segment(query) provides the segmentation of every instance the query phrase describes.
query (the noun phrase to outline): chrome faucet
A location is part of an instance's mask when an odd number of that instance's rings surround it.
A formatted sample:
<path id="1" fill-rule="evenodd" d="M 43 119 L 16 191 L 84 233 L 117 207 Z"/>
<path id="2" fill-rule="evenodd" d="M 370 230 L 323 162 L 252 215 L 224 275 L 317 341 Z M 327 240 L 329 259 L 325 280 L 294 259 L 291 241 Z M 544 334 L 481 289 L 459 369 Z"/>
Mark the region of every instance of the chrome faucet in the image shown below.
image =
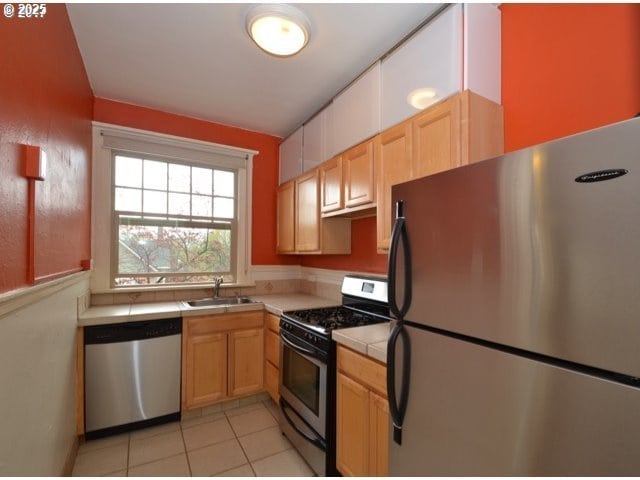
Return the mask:
<path id="1" fill-rule="evenodd" d="M 223 276 L 213 277 L 214 285 L 213 290 L 214 294 L 214 298 L 218 298 L 219 294 L 220 285 L 221 285 L 223 281 Z"/>

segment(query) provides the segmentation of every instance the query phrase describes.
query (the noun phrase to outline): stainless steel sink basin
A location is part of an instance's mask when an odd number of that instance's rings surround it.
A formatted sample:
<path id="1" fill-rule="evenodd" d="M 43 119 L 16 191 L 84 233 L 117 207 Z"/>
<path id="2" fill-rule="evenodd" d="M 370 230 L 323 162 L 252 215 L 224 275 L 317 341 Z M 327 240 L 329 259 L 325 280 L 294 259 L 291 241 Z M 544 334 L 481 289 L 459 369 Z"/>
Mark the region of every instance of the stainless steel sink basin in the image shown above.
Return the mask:
<path id="1" fill-rule="evenodd" d="M 210 298 L 190 301 L 186 302 L 189 306 L 194 307 L 217 306 L 256 303 L 255 301 L 249 298 L 245 297 L 230 297 L 228 298 Z"/>

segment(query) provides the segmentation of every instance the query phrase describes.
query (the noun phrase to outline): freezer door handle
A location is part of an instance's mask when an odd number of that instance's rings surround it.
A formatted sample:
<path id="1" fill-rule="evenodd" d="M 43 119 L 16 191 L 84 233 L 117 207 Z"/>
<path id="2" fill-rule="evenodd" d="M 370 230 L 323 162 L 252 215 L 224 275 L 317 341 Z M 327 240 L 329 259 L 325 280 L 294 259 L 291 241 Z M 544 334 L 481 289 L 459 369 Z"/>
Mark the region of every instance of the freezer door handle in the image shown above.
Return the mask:
<path id="1" fill-rule="evenodd" d="M 410 374 L 410 366 L 411 356 L 409 336 L 402 320 L 399 320 L 393 328 L 388 341 L 387 356 L 387 389 L 390 415 L 393 425 L 393 439 L 400 446 L 402 442 L 402 429 L 408 401 Z M 395 373 L 396 369 L 396 349 L 399 337 L 402 342 L 402 363 L 400 367 L 401 373 L 400 398 L 397 398 Z"/>
<path id="2" fill-rule="evenodd" d="M 411 268 L 411 257 L 408 234 L 403 210 L 404 206 L 403 201 L 398 201 L 396 205 L 396 218 L 392 232 L 388 261 L 388 297 L 390 310 L 396 318 L 403 319 L 410 307 L 412 291 L 411 279 L 412 275 Z M 398 306 L 396 295 L 397 267 L 398 248 L 401 243 L 402 245 L 404 264 L 403 272 L 404 276 L 403 288 L 404 288 L 402 304 Z"/>

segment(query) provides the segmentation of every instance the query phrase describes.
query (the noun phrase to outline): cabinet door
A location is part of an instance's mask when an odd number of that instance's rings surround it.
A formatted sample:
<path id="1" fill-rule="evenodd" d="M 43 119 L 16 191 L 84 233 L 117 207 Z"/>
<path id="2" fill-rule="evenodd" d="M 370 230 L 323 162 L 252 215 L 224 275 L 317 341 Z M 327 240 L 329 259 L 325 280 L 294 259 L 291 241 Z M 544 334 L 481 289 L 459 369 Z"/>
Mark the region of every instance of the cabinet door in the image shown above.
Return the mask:
<path id="1" fill-rule="evenodd" d="M 234 331 L 229 333 L 229 396 L 243 395 L 259 391 L 263 386 L 263 371 L 264 367 L 263 346 L 263 328 L 258 329 Z"/>
<path id="2" fill-rule="evenodd" d="M 369 450 L 369 476 L 388 476 L 388 447 L 389 425 L 389 417 L 388 400 L 375 393 L 370 391 L 369 396 L 370 425 Z"/>
<path id="3" fill-rule="evenodd" d="M 370 424 L 369 393 L 365 387 L 338 372 L 337 377 L 336 436 L 336 459 L 337 469 L 345 476 L 369 476 L 369 428 Z"/>
<path id="4" fill-rule="evenodd" d="M 427 110 L 413 119 L 413 136 L 414 178 L 422 177 L 457 167 L 461 165 L 461 157 L 460 142 L 461 138 L 460 125 L 460 96 L 455 96 Z"/>
<path id="5" fill-rule="evenodd" d="M 185 366 L 183 384 L 185 394 L 183 407 L 187 409 L 216 401 L 227 396 L 227 335 L 223 333 L 186 336 L 185 347 Z"/>
<path id="6" fill-rule="evenodd" d="M 373 203 L 375 198 L 374 157 L 373 139 L 368 141 L 349 150 L 343 156 L 344 182 L 344 198 L 345 208 L 354 207 L 369 203 Z"/>
<path id="7" fill-rule="evenodd" d="M 319 167 L 321 191 L 321 212 L 326 213 L 342 209 L 344 205 L 343 202 L 343 191 L 342 187 L 343 181 L 343 176 L 342 157 L 338 156 L 331 159 L 326 162 Z"/>
<path id="8" fill-rule="evenodd" d="M 277 368 L 279 368 L 279 352 L 280 340 L 278 334 L 275 333 L 269 330 L 265 330 L 265 359 L 273 364 Z"/>
<path id="9" fill-rule="evenodd" d="M 413 170 L 411 151 L 412 146 L 411 141 L 412 134 L 410 121 L 405 122 L 382 133 L 376 139 L 376 151 L 375 156 L 378 179 L 377 186 L 377 246 L 379 250 L 385 250 L 389 248 L 392 223 L 391 186 L 404 182 L 412 178 Z"/>
<path id="10" fill-rule="evenodd" d="M 279 371 L 270 361 L 265 361 L 265 377 L 264 384 L 265 388 L 274 401 L 277 402 L 279 401 Z"/>
<path id="11" fill-rule="evenodd" d="M 295 182 L 295 241 L 296 251 L 301 252 L 308 252 L 320 250 L 319 185 L 319 179 L 318 170 L 313 171 L 298 178 Z"/>
<path id="12" fill-rule="evenodd" d="M 295 212 L 295 182 L 292 181 L 280 186 L 277 191 L 277 253 L 289 253 L 294 252 L 295 248 L 294 236 Z"/>

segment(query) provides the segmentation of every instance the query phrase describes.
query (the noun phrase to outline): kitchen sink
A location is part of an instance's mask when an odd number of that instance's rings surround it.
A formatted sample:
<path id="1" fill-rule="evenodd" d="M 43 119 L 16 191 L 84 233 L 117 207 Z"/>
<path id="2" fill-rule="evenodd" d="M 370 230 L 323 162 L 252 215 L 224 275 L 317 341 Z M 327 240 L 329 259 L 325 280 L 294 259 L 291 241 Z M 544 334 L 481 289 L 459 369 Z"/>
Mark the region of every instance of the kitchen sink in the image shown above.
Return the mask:
<path id="1" fill-rule="evenodd" d="M 197 300 L 194 300 L 186 302 L 189 306 L 194 307 L 217 306 L 235 305 L 242 304 L 258 303 L 253 300 L 249 298 L 245 297 L 230 297 L 228 298 L 209 298 Z"/>

